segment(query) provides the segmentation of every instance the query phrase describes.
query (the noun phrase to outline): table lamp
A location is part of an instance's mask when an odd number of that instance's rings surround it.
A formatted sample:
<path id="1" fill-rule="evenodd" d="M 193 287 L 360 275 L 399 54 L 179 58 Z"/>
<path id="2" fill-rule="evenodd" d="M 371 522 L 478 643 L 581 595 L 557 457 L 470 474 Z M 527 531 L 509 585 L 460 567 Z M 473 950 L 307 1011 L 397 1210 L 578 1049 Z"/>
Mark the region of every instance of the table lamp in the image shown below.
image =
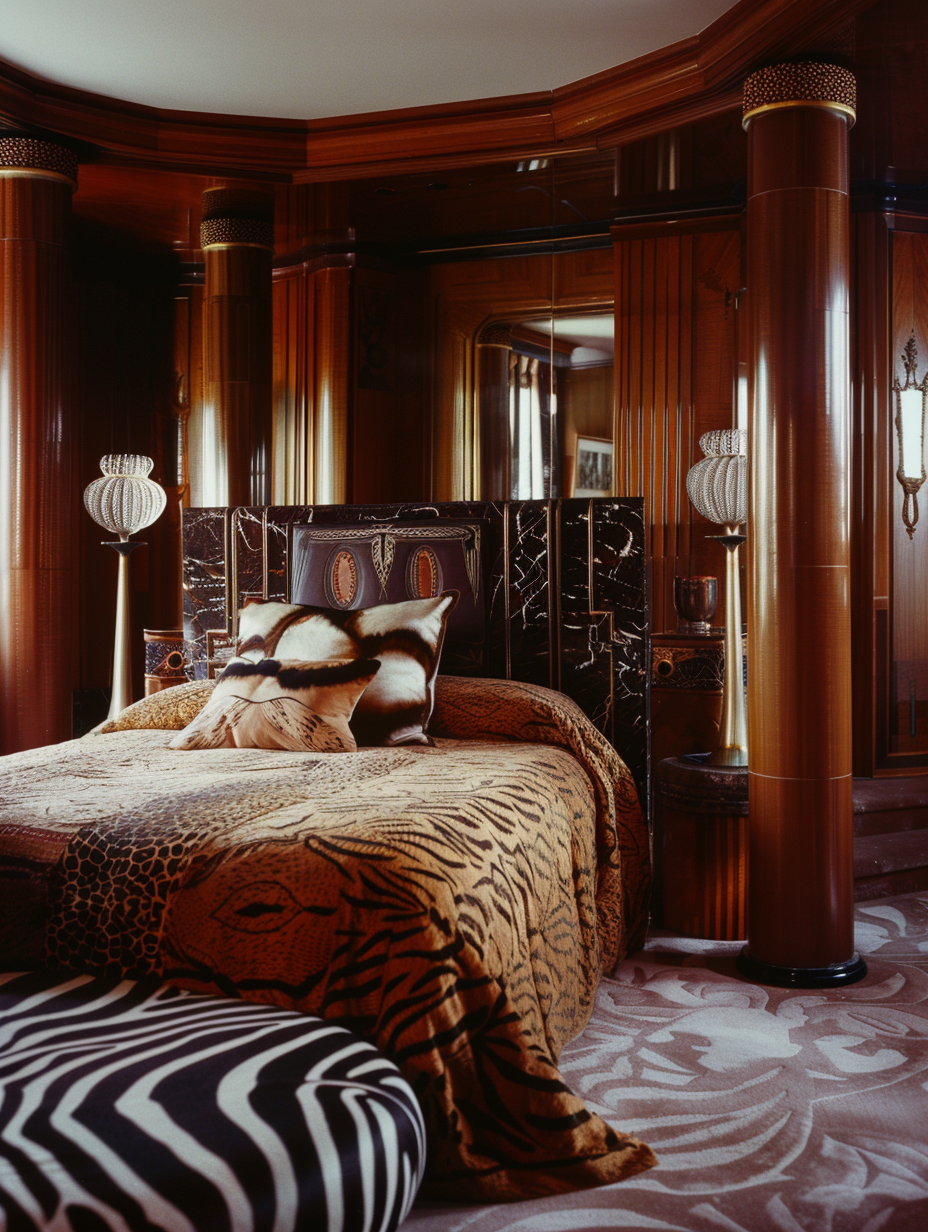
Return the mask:
<path id="1" fill-rule="evenodd" d="M 700 437 L 699 445 L 706 456 L 689 470 L 686 481 L 688 496 L 695 508 L 707 519 L 724 526 L 724 534 L 709 536 L 720 541 L 727 551 L 726 573 L 723 694 L 718 748 L 709 755 L 709 764 L 735 767 L 748 765 L 747 732 L 744 694 L 739 559 L 739 549 L 746 537 L 739 529 L 746 517 L 746 432 L 743 428 L 708 432 Z"/>

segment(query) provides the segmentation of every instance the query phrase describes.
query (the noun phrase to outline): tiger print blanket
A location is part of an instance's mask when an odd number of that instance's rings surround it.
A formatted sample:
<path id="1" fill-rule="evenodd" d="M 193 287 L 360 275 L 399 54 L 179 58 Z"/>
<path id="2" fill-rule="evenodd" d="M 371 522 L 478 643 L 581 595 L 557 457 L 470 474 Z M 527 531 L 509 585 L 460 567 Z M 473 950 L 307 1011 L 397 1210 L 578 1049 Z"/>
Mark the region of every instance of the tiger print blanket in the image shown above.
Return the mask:
<path id="1" fill-rule="evenodd" d="M 0 833 L 58 833 L 64 849 L 52 875 L 46 944 L 49 963 L 140 977 L 156 973 L 188 989 L 222 993 L 332 1017 L 375 1043 L 397 1063 L 421 1102 L 430 1138 L 425 1193 L 432 1198 L 483 1201 L 520 1199 L 616 1181 L 653 1165 L 651 1150 L 593 1115 L 558 1075 L 558 1052 L 588 1021 L 599 976 L 644 939 L 648 882 L 647 836 L 632 780 L 612 748 L 569 699 L 532 685 L 440 677 L 431 729 L 436 747 L 362 749 L 355 753 L 317 754 L 254 750 L 171 751 L 168 731 L 127 731 L 15 755 L 0 766 Z"/>

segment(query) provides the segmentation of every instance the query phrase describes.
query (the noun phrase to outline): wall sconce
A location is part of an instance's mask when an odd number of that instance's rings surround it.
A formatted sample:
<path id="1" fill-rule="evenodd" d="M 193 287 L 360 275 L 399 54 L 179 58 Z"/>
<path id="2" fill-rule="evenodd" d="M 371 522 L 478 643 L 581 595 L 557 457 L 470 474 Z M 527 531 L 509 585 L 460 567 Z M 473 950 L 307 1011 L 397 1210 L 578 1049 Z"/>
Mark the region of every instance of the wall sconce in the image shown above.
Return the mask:
<path id="1" fill-rule="evenodd" d="M 899 452 L 899 464 L 896 474 L 904 493 L 902 516 L 909 538 L 913 538 L 918 516 L 917 493 L 927 477 L 924 462 L 924 427 L 926 400 L 928 396 L 928 371 L 921 385 L 916 381 L 917 347 L 913 331 L 901 355 L 906 373 L 905 384 L 900 386 L 898 376 L 894 376 L 893 384 L 896 400 L 896 413 L 895 422 Z"/>

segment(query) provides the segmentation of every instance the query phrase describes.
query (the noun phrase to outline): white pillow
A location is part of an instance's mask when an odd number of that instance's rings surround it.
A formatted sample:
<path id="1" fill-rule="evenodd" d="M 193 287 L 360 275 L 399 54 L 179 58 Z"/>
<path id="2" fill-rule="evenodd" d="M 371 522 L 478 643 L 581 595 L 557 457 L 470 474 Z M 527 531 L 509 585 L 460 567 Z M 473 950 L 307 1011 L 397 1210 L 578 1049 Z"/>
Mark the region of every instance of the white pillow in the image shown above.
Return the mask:
<path id="1" fill-rule="evenodd" d="M 426 728 L 433 707 L 434 685 L 447 620 L 458 599 L 458 591 L 445 591 L 439 596 L 353 610 L 326 609 L 271 601 L 253 601 L 241 611 L 239 621 L 239 655 L 254 662 L 273 656 L 310 660 L 341 658 L 380 661 L 381 669 L 361 698 L 350 725 L 358 745 L 429 744 Z"/>
<path id="2" fill-rule="evenodd" d="M 357 744 L 348 724 L 358 699 L 381 666 L 376 660 L 301 661 L 268 659 L 255 663 L 240 659 L 228 664 L 202 711 L 169 743 L 172 749 L 199 749 L 229 747 L 338 752 L 356 750 Z"/>

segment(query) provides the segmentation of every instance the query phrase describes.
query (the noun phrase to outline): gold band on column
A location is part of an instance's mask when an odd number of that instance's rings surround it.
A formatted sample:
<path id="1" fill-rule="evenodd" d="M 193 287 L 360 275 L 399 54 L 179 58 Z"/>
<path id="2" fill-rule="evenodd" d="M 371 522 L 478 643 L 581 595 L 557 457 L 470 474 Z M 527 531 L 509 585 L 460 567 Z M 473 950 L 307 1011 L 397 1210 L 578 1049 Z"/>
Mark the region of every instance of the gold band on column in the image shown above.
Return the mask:
<path id="1" fill-rule="evenodd" d="M 77 158 L 71 150 L 47 141 L 24 135 L 8 135 L 0 137 L 0 172 L 8 174 L 12 173 L 35 178 L 45 177 L 63 180 L 76 190 L 78 170 Z"/>
<path id="2" fill-rule="evenodd" d="M 757 71 L 747 79 L 744 86 L 742 126 L 747 129 L 751 120 L 772 109 L 798 107 L 823 107 L 844 115 L 852 126 L 856 119 L 856 79 L 850 71 L 839 66 L 820 62 L 799 62 L 774 65 Z"/>

